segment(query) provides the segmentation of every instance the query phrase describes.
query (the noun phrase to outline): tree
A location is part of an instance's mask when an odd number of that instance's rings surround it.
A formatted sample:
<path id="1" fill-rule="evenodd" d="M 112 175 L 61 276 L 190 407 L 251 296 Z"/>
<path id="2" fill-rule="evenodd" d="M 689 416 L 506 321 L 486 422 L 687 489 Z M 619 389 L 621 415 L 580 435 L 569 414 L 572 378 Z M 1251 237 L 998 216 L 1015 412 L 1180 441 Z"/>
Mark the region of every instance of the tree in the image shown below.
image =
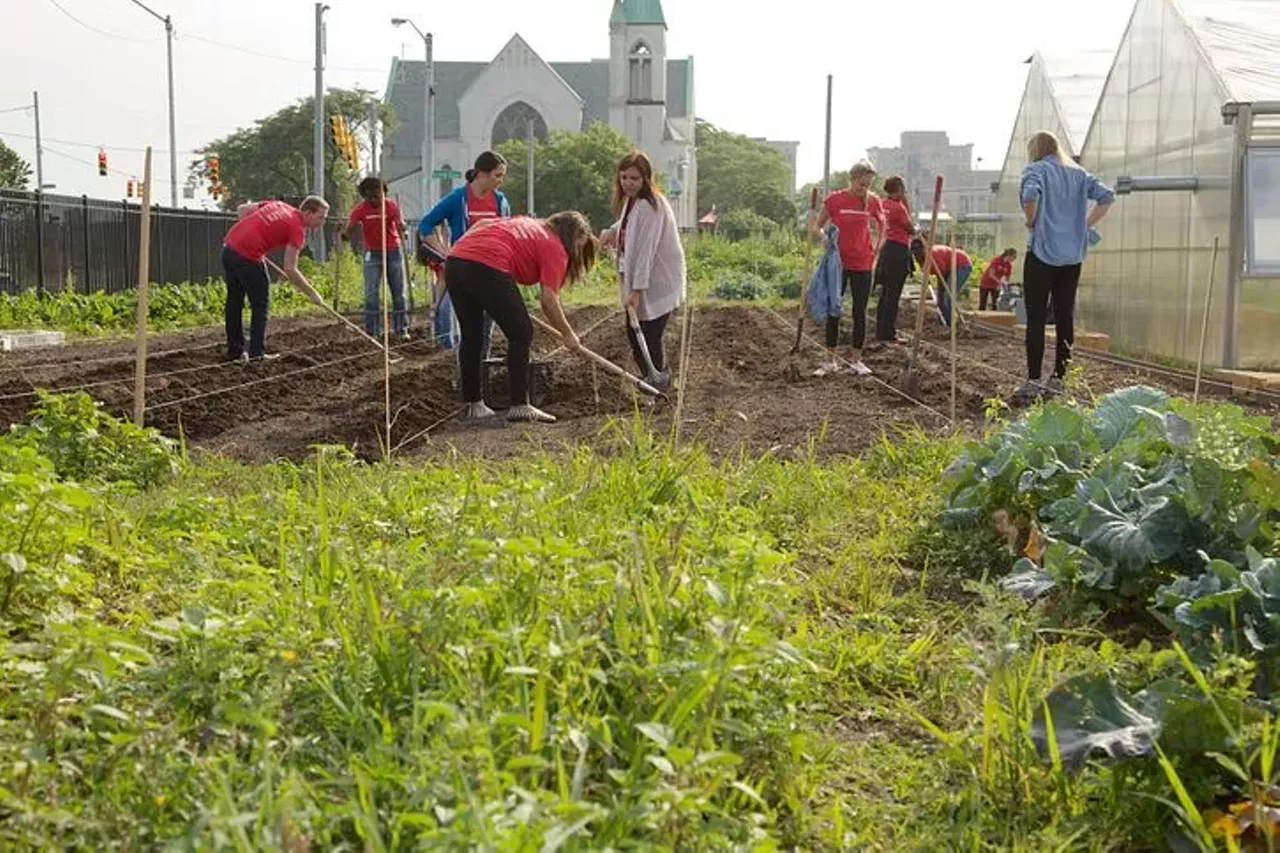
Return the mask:
<path id="1" fill-rule="evenodd" d="M 197 150 L 200 157 L 189 164 L 188 179 L 193 183 L 209 184 L 208 155 L 218 154 L 220 179 L 227 191 L 219 204 L 228 211 L 248 199 L 280 198 L 299 199 L 310 192 L 313 161 L 313 98 L 304 98 L 255 123 L 252 128 L 242 128 Z M 367 152 L 369 103 L 374 99 L 373 91 L 358 89 L 330 89 L 325 96 L 326 118 L 340 114 L 346 121 L 362 152 Z M 331 129 L 326 125 L 326 198 L 337 212 L 346 211 L 354 201 L 356 177 L 341 158 L 333 141 Z M 388 105 L 380 105 L 380 120 L 388 130 L 394 120 L 394 110 Z"/>
<path id="2" fill-rule="evenodd" d="M 698 120 L 696 130 L 698 169 L 698 201 L 700 215 L 713 207 L 720 211 L 742 208 L 749 209 L 777 223 L 794 223 L 796 212 L 788 165 L 780 153 L 748 137 L 721 129 L 707 122 Z"/>
<path id="3" fill-rule="evenodd" d="M 23 190 L 28 189 L 32 171 L 30 165 L 2 141 L 0 141 L 0 188 Z"/>
<path id="4" fill-rule="evenodd" d="M 598 231 L 613 222 L 611 204 L 616 164 L 634 147 L 628 139 L 604 123 L 597 122 L 581 133 L 553 129 L 534 145 L 535 213 L 545 215 L 562 210 L 579 210 Z M 513 139 L 498 146 L 496 150 L 506 158 L 508 164 L 504 189 L 515 213 L 527 213 L 527 141 Z"/>

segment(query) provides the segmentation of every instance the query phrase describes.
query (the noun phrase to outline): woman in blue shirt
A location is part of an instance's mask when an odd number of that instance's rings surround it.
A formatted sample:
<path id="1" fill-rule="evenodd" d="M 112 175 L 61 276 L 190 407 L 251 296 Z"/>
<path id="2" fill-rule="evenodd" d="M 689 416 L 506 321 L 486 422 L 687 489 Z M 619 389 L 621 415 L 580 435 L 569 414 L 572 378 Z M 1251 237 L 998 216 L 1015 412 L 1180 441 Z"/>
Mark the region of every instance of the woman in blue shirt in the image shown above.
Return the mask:
<path id="1" fill-rule="evenodd" d="M 507 163 L 501 155 L 491 151 L 484 151 L 478 156 L 473 167 L 465 174 L 466 183 L 443 198 L 421 218 L 418 231 L 420 251 L 426 247 L 423 243 L 441 223 L 447 223 L 450 234 L 450 244 L 456 243 L 473 225 L 495 218 L 511 217 L 511 208 L 504 194 L 499 190 L 505 177 Z M 441 297 L 434 323 L 435 340 L 450 348 L 456 345 L 460 337 L 454 326 L 451 304 L 447 294 Z M 423 263 L 428 263 L 436 273 L 437 281 L 443 285 L 443 258 L 431 249 Z M 488 358 L 493 320 L 486 315 L 484 324 L 482 357 Z"/>
<path id="2" fill-rule="evenodd" d="M 1088 246 L 1098 238 L 1093 228 L 1109 211 L 1115 192 L 1066 156 L 1056 136 L 1043 130 L 1032 136 L 1028 143 L 1028 163 L 1022 174 L 1020 198 L 1029 231 L 1029 244 L 1024 269 L 1024 295 L 1027 319 L 1026 342 L 1028 381 L 1016 392 L 1015 399 L 1025 404 L 1046 394 L 1060 394 L 1074 339 L 1073 319 L 1076 294 L 1082 265 Z M 1058 337 L 1053 375 L 1043 384 L 1041 378 L 1047 308 L 1052 295 Z"/>

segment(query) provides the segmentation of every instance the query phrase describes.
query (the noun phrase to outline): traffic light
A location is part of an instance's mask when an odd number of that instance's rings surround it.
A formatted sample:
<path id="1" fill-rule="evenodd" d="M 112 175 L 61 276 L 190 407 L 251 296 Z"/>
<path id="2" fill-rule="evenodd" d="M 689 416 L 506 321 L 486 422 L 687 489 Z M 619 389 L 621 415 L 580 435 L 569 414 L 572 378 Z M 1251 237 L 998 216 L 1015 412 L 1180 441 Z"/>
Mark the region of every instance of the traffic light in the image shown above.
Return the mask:
<path id="1" fill-rule="evenodd" d="M 100 176 L 108 176 L 107 154 L 105 149 L 100 148 L 98 155 L 98 172 Z"/>
<path id="2" fill-rule="evenodd" d="M 135 189 L 135 178 L 130 177 L 127 182 L 127 187 L 126 198 L 133 198 Z"/>
<path id="3" fill-rule="evenodd" d="M 208 172 L 210 184 L 216 186 L 220 183 L 219 170 L 219 159 L 216 153 L 208 156 Z"/>
<path id="4" fill-rule="evenodd" d="M 339 115 L 330 116 L 330 122 L 336 148 L 339 154 L 350 169 L 355 170 L 359 169 L 359 153 L 358 146 L 354 137 L 351 133 L 344 118 Z"/>

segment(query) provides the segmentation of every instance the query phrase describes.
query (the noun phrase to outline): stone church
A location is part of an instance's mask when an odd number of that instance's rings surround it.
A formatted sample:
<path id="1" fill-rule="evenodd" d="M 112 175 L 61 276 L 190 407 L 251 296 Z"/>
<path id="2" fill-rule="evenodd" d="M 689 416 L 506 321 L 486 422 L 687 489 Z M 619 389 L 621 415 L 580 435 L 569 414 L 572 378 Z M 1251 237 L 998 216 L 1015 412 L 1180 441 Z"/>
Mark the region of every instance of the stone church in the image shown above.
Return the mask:
<path id="1" fill-rule="evenodd" d="M 513 138 L 526 139 L 530 120 L 539 139 L 554 128 L 580 132 L 596 121 L 607 123 L 648 153 L 667 182 L 665 187 L 681 227 L 694 228 L 697 215 L 693 58 L 668 59 L 666 47 L 666 25 L 660 0 L 614 0 L 609 22 L 610 58 L 579 62 L 547 62 L 517 33 L 490 62 L 436 62 L 435 67 L 435 169 L 464 173 L 479 153 Z M 395 108 L 398 125 L 386 140 L 382 166 L 393 194 L 399 197 L 406 218 L 419 216 L 424 208 L 421 192 L 420 150 L 424 132 L 424 62 L 393 59 L 386 98 Z M 458 177 L 430 181 L 426 203 L 433 203 L 462 181 Z M 523 199 L 527 188 L 508 185 L 504 189 L 510 197 Z"/>

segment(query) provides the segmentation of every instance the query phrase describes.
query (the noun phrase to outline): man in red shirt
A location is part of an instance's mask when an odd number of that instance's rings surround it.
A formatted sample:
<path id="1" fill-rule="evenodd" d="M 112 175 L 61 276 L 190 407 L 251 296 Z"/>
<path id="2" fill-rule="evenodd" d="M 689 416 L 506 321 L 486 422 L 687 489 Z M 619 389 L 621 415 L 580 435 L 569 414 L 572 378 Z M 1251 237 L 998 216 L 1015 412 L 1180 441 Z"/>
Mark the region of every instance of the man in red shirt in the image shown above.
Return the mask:
<path id="1" fill-rule="evenodd" d="M 281 248 L 285 249 L 283 270 L 287 278 L 302 290 L 313 289 L 296 264 L 308 230 L 319 227 L 324 221 L 330 207 L 323 198 L 309 195 L 296 209 L 282 200 L 242 204 L 238 209 L 239 219 L 225 236 L 221 258 L 227 289 L 225 320 L 228 357 L 234 360 L 260 360 L 265 357 L 264 342 L 269 302 L 269 279 L 265 264 L 266 255 Z M 246 296 L 251 310 L 249 349 L 245 352 L 242 314 Z"/>
<path id="2" fill-rule="evenodd" d="M 340 235 L 344 241 L 350 241 L 355 228 L 360 227 L 365 250 L 363 258 L 364 310 L 364 329 L 373 337 L 380 338 L 382 334 L 381 289 L 383 255 L 386 255 L 387 280 L 392 300 L 392 333 L 401 338 L 408 338 L 408 320 L 405 302 L 405 287 L 401 237 L 404 227 L 398 205 L 389 198 L 385 200 L 386 222 L 382 223 L 383 199 L 388 186 L 378 178 L 370 176 L 362 180 L 357 187 L 362 199 L 351 211 L 347 225 Z"/>
<path id="3" fill-rule="evenodd" d="M 843 269 L 841 299 L 846 290 L 852 290 L 854 305 L 850 360 L 850 370 L 859 375 L 868 375 L 872 371 L 861 361 L 866 329 L 866 312 L 872 285 L 872 271 L 886 230 L 884 212 L 879 198 L 868 189 L 876 171 L 868 160 L 861 160 L 851 169 L 849 189 L 832 192 L 825 200 L 817 221 L 811 226 L 810 233 L 815 239 L 830 222 L 838 229 L 837 243 Z M 827 318 L 826 343 L 833 351 L 838 342 L 839 315 Z M 833 361 L 818 368 L 816 376 L 840 370 L 839 361 Z"/>
<path id="4" fill-rule="evenodd" d="M 1007 248 L 1003 253 L 990 261 L 980 281 L 980 298 L 979 311 L 986 311 L 989 295 L 992 310 L 996 310 L 998 303 L 998 294 L 1002 287 L 1008 285 L 1012 272 L 1012 264 L 1017 256 L 1017 250 L 1013 248 Z"/>

